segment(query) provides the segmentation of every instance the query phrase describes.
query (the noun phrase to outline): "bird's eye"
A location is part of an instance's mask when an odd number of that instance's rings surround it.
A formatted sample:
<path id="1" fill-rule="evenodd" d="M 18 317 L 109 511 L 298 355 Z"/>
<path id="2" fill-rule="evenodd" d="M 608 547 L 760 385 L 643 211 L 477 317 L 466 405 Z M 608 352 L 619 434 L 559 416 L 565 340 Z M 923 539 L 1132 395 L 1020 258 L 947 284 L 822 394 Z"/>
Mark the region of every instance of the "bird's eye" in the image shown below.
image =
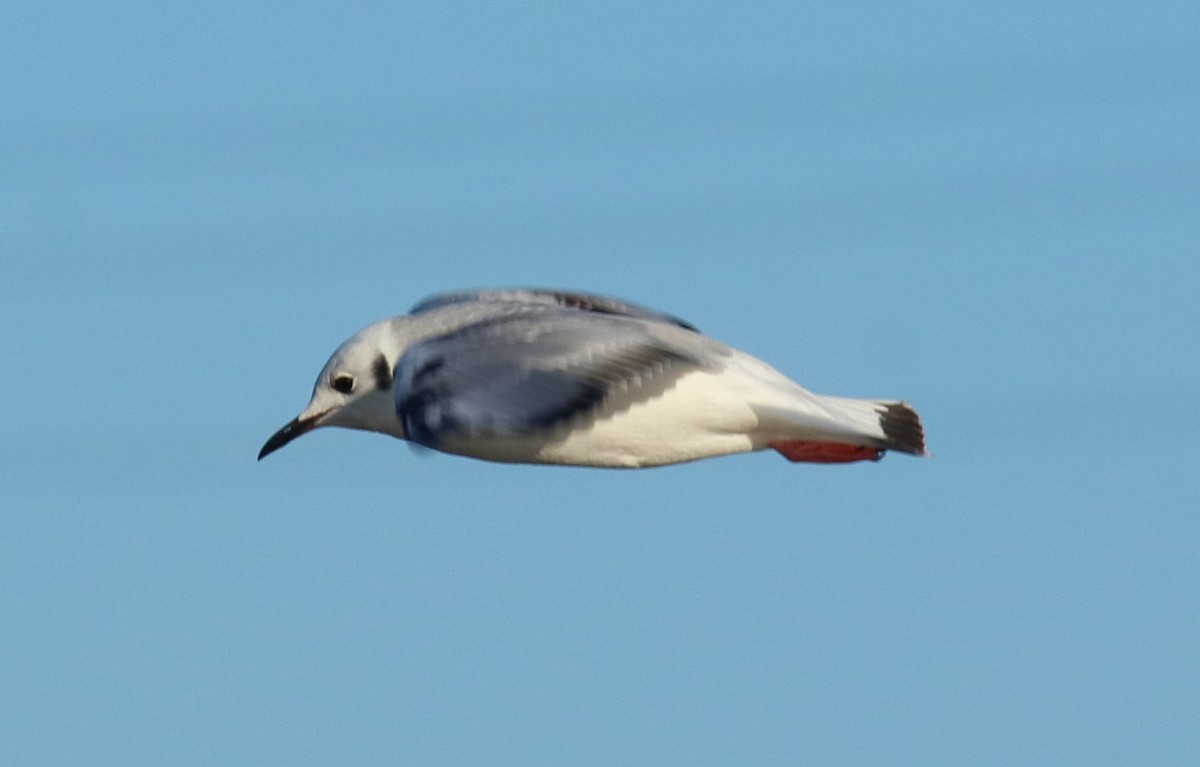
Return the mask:
<path id="1" fill-rule="evenodd" d="M 354 377 L 346 374 L 340 374 L 333 377 L 331 383 L 332 387 L 337 391 L 344 394 L 348 394 L 352 392 L 355 385 L 355 381 Z"/>

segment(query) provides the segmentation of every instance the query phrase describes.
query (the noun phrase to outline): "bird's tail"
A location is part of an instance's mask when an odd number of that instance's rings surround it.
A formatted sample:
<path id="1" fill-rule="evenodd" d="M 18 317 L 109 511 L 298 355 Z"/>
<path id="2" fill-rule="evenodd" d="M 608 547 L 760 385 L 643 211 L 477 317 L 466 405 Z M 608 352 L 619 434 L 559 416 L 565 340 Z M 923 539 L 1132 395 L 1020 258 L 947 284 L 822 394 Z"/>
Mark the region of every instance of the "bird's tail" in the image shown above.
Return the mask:
<path id="1" fill-rule="evenodd" d="M 767 444 L 792 462 L 842 463 L 866 460 L 879 460 L 888 449 L 919 456 L 926 454 L 923 429 L 918 415 L 909 404 L 897 401 L 870 400 L 820 395 L 810 395 L 817 408 L 800 413 L 777 414 L 790 426 L 790 433 L 770 440 Z"/>

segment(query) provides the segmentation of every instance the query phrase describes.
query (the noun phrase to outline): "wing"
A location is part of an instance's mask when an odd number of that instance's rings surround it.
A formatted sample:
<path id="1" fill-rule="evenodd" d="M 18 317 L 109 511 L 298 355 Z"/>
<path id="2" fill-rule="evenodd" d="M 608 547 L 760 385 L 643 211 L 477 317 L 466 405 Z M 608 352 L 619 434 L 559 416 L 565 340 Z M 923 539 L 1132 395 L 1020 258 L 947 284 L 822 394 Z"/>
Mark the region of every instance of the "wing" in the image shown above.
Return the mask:
<path id="1" fill-rule="evenodd" d="M 547 431 L 570 419 L 592 412 L 614 394 L 649 390 L 668 384 L 684 373 L 702 366 L 701 336 L 640 319 L 544 307 L 491 318 L 416 344 L 404 352 L 395 369 L 395 405 L 407 439 L 432 447 L 454 437 L 526 435 Z M 669 338 L 673 335 L 697 340 L 693 346 Z"/>
<path id="2" fill-rule="evenodd" d="M 501 289 L 493 290 L 458 291 L 439 294 L 424 299 L 410 310 L 410 314 L 419 314 L 447 306 L 469 303 L 507 303 L 531 306 L 553 306 L 602 314 L 626 316 L 666 322 L 694 331 L 698 330 L 692 324 L 676 317 L 651 310 L 635 304 L 612 298 L 591 294 L 545 289 Z"/>

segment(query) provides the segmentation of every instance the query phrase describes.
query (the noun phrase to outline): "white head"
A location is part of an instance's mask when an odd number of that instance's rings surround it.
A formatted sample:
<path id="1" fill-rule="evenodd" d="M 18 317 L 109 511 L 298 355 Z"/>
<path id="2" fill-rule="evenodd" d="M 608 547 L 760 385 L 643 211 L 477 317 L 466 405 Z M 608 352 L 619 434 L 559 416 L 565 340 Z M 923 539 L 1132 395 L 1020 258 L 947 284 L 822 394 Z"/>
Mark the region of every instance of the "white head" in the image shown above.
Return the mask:
<path id="1" fill-rule="evenodd" d="M 317 428 L 331 426 L 379 432 L 402 438 L 404 434 L 396 412 L 393 393 L 393 371 L 402 349 L 394 319 L 378 322 L 364 329 L 342 344 L 329 359 L 316 380 L 310 401 L 302 412 L 268 439 L 259 454 L 259 460 L 300 436 Z"/>

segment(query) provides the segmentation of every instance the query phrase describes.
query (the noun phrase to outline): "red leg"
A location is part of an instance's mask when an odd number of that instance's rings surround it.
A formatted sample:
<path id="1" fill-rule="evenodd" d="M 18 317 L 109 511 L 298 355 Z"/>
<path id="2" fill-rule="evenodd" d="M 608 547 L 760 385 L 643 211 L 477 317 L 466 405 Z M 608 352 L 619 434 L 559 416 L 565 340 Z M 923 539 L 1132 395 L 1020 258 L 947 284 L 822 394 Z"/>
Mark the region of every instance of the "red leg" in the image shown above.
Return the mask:
<path id="1" fill-rule="evenodd" d="M 866 460 L 879 460 L 886 451 L 878 448 L 832 442 L 806 441 L 775 441 L 768 444 L 791 462 L 844 463 Z"/>

